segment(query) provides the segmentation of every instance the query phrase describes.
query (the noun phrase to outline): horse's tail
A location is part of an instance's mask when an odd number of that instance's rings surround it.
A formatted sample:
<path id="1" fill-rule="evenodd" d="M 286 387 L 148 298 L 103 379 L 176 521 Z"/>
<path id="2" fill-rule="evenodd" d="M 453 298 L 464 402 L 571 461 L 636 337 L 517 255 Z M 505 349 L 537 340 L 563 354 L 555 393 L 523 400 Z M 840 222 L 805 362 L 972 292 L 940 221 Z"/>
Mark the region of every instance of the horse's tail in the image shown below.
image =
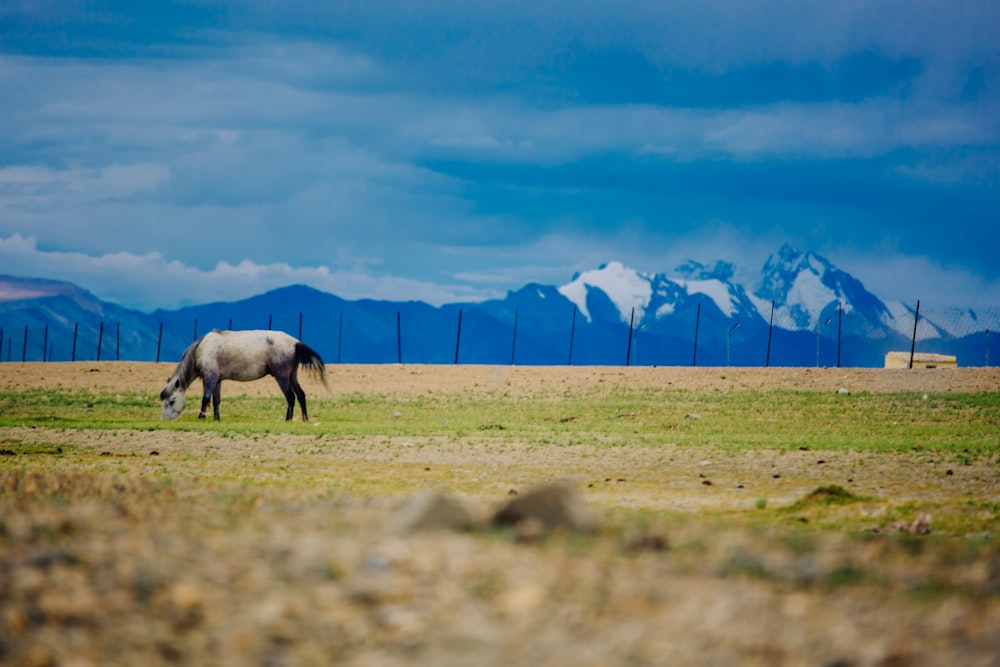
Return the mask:
<path id="1" fill-rule="evenodd" d="M 297 341 L 295 345 L 295 359 L 298 364 L 305 366 L 317 372 L 325 387 L 329 388 L 325 371 L 325 366 L 323 360 L 317 352 L 301 341 Z"/>

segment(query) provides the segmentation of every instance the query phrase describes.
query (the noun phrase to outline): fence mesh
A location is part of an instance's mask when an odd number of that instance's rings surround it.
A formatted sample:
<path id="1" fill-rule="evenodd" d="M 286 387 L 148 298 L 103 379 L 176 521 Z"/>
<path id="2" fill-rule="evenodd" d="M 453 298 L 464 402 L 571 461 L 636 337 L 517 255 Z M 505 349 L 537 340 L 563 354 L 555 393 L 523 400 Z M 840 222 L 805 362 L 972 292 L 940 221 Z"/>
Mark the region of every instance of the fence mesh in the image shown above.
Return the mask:
<path id="1" fill-rule="evenodd" d="M 768 319 L 741 322 L 706 312 L 672 319 L 669 326 L 624 322 L 616 326 L 594 325 L 573 309 L 547 323 L 521 318 L 515 310 L 506 318 L 475 311 L 373 314 L 360 311 L 328 313 L 241 314 L 237 317 L 168 321 L 152 327 L 120 322 L 88 322 L 0 328 L 0 361 L 176 361 L 191 342 L 211 329 L 253 328 L 281 330 L 308 341 L 328 363 L 381 363 L 569 365 L 883 367 L 888 352 L 952 355 L 960 366 L 1000 366 L 1000 307 L 973 312 L 965 309 L 909 309 L 893 314 L 891 327 L 873 325 L 869 320 L 846 314 L 834 303 L 806 328 L 794 315 L 777 308 Z"/>

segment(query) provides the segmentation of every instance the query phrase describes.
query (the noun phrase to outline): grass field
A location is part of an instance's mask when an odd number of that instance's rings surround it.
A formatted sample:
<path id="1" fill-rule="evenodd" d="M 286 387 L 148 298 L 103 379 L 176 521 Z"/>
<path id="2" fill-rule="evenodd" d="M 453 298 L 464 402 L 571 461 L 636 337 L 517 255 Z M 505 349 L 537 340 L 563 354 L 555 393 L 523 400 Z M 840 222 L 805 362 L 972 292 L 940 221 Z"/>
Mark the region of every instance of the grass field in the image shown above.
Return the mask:
<path id="1" fill-rule="evenodd" d="M 0 663 L 49 665 L 160 664 L 710 664 L 867 665 L 1000 664 L 1000 552 L 1000 397 L 996 374 L 979 373 L 972 389 L 941 387 L 939 376 L 838 375 L 774 369 L 704 371 L 710 382 L 646 370 L 515 369 L 341 368 L 329 395 L 308 384 L 312 422 L 283 422 L 284 404 L 270 381 L 225 388 L 220 422 L 197 420 L 196 385 L 180 421 L 160 422 L 156 394 L 169 369 L 159 365 L 0 365 Z M 471 533 L 394 535 L 385 528 L 411 495 L 438 489 L 484 519 L 516 493 L 568 478 L 599 520 L 594 532 L 542 534 L 526 544 L 517 531 L 487 527 Z"/>

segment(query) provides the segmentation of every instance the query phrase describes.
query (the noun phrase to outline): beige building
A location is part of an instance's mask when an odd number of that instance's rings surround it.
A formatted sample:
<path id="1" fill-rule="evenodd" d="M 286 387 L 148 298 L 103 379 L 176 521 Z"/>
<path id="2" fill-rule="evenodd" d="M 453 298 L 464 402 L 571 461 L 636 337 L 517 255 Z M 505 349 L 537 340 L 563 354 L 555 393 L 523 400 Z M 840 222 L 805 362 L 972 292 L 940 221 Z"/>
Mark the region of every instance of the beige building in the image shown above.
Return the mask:
<path id="1" fill-rule="evenodd" d="M 957 361 L 956 356 L 930 353 L 913 353 L 913 368 L 953 368 L 957 367 Z M 908 352 L 888 352 L 885 357 L 885 368 L 909 368 L 911 354 Z"/>

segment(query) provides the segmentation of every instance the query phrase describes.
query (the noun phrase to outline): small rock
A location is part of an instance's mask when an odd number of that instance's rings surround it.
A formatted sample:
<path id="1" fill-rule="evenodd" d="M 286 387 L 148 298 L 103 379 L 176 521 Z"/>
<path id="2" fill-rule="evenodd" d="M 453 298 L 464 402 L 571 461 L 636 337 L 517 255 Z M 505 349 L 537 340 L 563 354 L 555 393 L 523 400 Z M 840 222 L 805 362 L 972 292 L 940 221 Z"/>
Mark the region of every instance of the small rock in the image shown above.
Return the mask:
<path id="1" fill-rule="evenodd" d="M 514 526 L 529 519 L 540 522 L 545 529 L 562 528 L 579 531 L 588 531 L 594 528 L 596 522 L 571 483 L 557 482 L 530 491 L 508 502 L 495 513 L 493 523 L 497 525 Z"/>
<path id="2" fill-rule="evenodd" d="M 889 526 L 889 530 L 893 532 L 898 532 L 919 535 L 928 535 L 931 531 L 931 516 L 927 514 L 921 514 L 910 523 L 904 520 L 898 520 Z"/>
<path id="3" fill-rule="evenodd" d="M 390 520 L 389 526 L 392 531 L 403 534 L 429 530 L 468 530 L 474 527 L 475 520 L 468 510 L 456 500 L 444 494 L 433 492 L 425 492 L 412 497 Z"/>
<path id="4" fill-rule="evenodd" d="M 851 393 L 850 392 L 847 388 L 841 387 L 838 391 L 837 393 L 843 395 L 848 395 Z"/>

